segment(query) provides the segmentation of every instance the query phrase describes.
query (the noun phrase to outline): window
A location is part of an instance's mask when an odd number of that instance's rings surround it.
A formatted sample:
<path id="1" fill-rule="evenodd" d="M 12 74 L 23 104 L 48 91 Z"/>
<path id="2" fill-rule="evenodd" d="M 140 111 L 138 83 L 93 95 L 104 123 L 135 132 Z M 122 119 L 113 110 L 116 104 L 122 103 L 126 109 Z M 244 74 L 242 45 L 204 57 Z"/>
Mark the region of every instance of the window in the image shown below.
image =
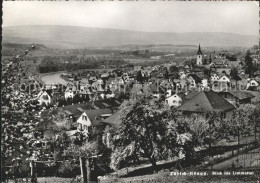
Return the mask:
<path id="1" fill-rule="evenodd" d="M 83 115 L 82 116 L 82 120 L 87 120 L 87 116 Z"/>
<path id="2" fill-rule="evenodd" d="M 88 130 L 88 126 L 86 125 L 84 125 L 84 130 L 88 131 L 86 130 Z"/>
<path id="3" fill-rule="evenodd" d="M 82 129 L 82 124 L 78 123 L 78 129 L 82 130 L 80 129 Z"/>
<path id="4" fill-rule="evenodd" d="M 48 100 L 49 99 L 48 95 L 43 95 L 42 99 L 43 97 L 43 100 Z"/>

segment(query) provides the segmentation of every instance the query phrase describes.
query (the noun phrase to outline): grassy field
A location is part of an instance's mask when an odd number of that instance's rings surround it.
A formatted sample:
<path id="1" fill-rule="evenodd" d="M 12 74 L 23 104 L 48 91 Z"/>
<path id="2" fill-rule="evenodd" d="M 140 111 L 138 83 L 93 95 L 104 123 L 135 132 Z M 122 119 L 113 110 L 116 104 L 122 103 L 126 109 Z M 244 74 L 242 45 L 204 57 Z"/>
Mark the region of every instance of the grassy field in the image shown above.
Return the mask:
<path id="1" fill-rule="evenodd" d="M 232 166 L 232 164 L 237 167 L 241 167 L 239 166 L 246 167 L 260 167 L 260 148 L 256 149 L 255 149 L 246 153 L 239 154 L 239 155 L 229 159 L 223 162 L 213 165 L 213 168 L 216 169 L 226 169 Z"/>

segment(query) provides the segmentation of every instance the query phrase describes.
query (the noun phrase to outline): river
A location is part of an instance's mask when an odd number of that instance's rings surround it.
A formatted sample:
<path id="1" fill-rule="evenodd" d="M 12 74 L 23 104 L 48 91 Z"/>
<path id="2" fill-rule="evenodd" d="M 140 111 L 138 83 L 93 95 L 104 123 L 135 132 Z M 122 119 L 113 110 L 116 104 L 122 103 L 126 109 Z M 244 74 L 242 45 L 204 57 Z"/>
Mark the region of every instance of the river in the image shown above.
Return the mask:
<path id="1" fill-rule="evenodd" d="M 48 85 L 53 84 L 60 84 L 67 85 L 65 84 L 69 83 L 60 77 L 62 73 L 63 72 L 60 72 L 56 73 L 50 73 L 42 75 L 40 78 L 44 83 Z"/>

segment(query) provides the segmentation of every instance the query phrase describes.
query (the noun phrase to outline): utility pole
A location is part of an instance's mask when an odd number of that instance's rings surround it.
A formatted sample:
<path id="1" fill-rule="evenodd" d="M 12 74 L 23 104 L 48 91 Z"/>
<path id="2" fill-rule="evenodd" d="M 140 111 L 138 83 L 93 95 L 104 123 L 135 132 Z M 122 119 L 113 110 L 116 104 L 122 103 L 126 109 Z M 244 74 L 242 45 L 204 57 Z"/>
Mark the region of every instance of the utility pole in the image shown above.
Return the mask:
<path id="1" fill-rule="evenodd" d="M 31 183 L 37 183 L 37 177 L 35 172 L 36 168 L 36 163 L 32 160 L 30 161 L 31 173 Z"/>

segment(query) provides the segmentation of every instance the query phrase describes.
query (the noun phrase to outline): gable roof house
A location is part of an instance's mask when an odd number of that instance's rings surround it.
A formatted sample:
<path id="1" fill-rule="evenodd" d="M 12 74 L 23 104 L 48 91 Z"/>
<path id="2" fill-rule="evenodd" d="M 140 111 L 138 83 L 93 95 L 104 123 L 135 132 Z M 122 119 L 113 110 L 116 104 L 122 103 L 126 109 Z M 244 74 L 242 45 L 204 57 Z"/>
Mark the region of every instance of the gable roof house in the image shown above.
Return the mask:
<path id="1" fill-rule="evenodd" d="M 98 126 L 102 125 L 101 121 L 105 118 L 101 116 L 107 115 L 105 116 L 109 117 L 109 114 L 111 114 L 111 110 L 107 109 L 96 109 L 92 110 L 83 110 L 81 114 L 77 119 L 76 121 L 77 125 L 77 130 L 81 131 L 82 130 L 87 133 L 87 134 L 92 132 L 94 128 L 98 128 Z"/>
<path id="2" fill-rule="evenodd" d="M 227 113 L 230 117 L 232 113 L 232 110 L 236 109 L 235 108 L 235 107 L 223 98 L 213 91 L 201 91 L 194 95 L 191 99 L 187 101 L 181 106 L 177 109 L 185 113 L 186 114 L 196 113 L 200 113 L 204 114 L 208 112 L 219 112 L 223 114 L 223 117 L 226 117 Z"/>
<path id="3" fill-rule="evenodd" d="M 259 83 L 254 79 L 249 79 L 247 80 L 246 89 L 249 90 L 257 90 L 259 86 Z"/>
<path id="4" fill-rule="evenodd" d="M 52 99 L 53 95 L 52 94 L 52 90 L 43 90 L 38 94 L 37 99 L 39 103 L 39 105 L 44 105 L 48 106 L 51 105 L 53 100 Z"/>
<path id="5" fill-rule="evenodd" d="M 224 75 L 220 77 L 218 81 L 221 83 L 230 83 L 230 79 L 225 75 Z"/>
<path id="6" fill-rule="evenodd" d="M 239 91 L 227 90 L 225 91 L 225 90 L 218 93 L 222 98 L 223 98 L 230 102 L 231 104 L 235 105 L 251 103 L 251 99 L 255 97 L 254 95 L 248 92 L 244 91 Z"/>
<path id="7" fill-rule="evenodd" d="M 184 94 L 178 93 L 179 94 L 175 94 L 171 96 L 170 95 L 167 99 L 166 97 L 165 103 L 169 105 L 170 107 L 174 106 L 172 107 L 178 107 L 182 105 L 183 101 Z"/>
<path id="8" fill-rule="evenodd" d="M 64 96 L 66 100 L 69 98 L 74 98 L 78 90 L 77 91 L 77 86 L 74 84 L 68 84 L 67 86 L 64 94 L 66 94 Z"/>
<path id="9" fill-rule="evenodd" d="M 198 86 L 200 83 L 201 85 L 202 80 L 198 75 L 194 74 L 188 74 L 187 77 L 187 79 L 190 83 L 189 87 L 194 88 Z"/>

